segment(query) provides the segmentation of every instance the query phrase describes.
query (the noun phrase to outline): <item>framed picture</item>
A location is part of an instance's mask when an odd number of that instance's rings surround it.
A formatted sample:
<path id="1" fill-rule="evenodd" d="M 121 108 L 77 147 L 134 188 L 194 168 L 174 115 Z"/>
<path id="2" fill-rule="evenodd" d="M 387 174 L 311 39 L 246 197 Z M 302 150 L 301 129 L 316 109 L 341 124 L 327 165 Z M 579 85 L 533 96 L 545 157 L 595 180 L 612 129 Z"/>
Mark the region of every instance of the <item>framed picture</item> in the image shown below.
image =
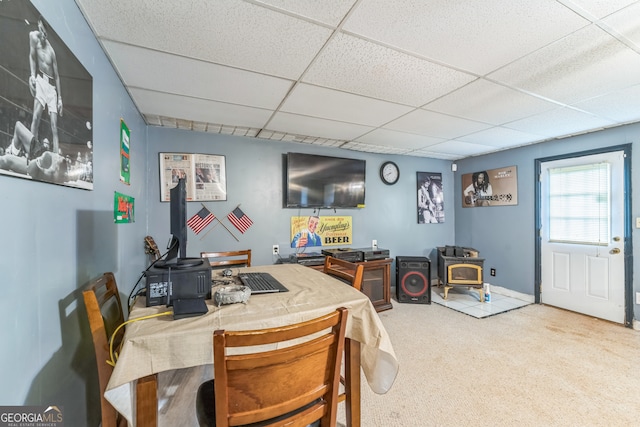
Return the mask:
<path id="1" fill-rule="evenodd" d="M 419 224 L 436 223 L 444 223 L 445 219 L 444 212 L 444 196 L 442 182 L 442 174 L 429 172 L 417 172 L 417 215 Z"/>
<path id="2" fill-rule="evenodd" d="M 0 174 L 89 190 L 93 190 L 92 77 L 33 5 L 28 1 L 0 1 L 0 112 Z"/>
<path id="3" fill-rule="evenodd" d="M 170 191 L 178 182 L 180 178 L 186 178 L 187 201 L 227 201 L 225 157 L 220 155 L 181 153 L 159 153 L 160 167 L 160 182 L 161 188 L 160 195 L 162 203 L 170 201 Z"/>
<path id="4" fill-rule="evenodd" d="M 503 168 L 479 171 L 472 173 L 462 175 L 462 204 L 463 208 L 476 207 L 518 205 L 517 190 L 517 166 L 512 166 Z"/>

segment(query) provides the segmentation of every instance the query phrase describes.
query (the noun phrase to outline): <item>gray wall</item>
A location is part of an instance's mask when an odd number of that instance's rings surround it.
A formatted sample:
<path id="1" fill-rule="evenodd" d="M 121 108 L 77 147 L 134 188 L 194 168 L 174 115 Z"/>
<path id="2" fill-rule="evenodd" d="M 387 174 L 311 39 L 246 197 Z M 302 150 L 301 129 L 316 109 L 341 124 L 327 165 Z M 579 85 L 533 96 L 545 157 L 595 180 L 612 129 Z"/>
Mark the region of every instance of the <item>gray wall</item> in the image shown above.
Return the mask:
<path id="1" fill-rule="evenodd" d="M 94 191 L 87 191 L 0 175 L 0 223 L 2 227 L 2 248 L 0 252 L 0 283 L 3 293 L 0 303 L 0 322 L 3 326 L 0 359 L 0 405 L 64 405 L 68 425 L 97 425 L 99 408 L 94 356 L 80 289 L 90 279 L 106 271 L 114 271 L 124 294 L 134 284 L 146 261 L 142 244 L 147 225 L 146 152 L 145 125 L 73 0 L 36 0 L 32 2 L 93 77 Z M 132 130 L 132 167 L 131 186 L 119 183 L 119 123 L 122 117 Z M 113 218 L 114 190 L 136 198 L 136 223 L 115 226 Z"/>
<path id="2" fill-rule="evenodd" d="M 206 229 L 197 236 L 189 231 L 188 256 L 198 256 L 201 251 L 252 249 L 252 265 L 272 264 L 276 260 L 272 254 L 272 244 L 279 244 L 282 257 L 294 252 L 290 247 L 290 217 L 295 216 L 306 216 L 313 213 L 313 209 L 283 209 L 283 155 L 290 151 L 364 159 L 366 163 L 366 207 L 362 209 L 321 210 L 320 215 L 348 215 L 353 217 L 353 243 L 350 247 L 369 247 L 372 239 L 378 240 L 379 247 L 389 249 L 392 257 L 400 255 L 431 256 L 435 246 L 454 243 L 454 199 L 446 197 L 453 193 L 453 176 L 449 161 L 403 156 L 387 156 L 305 145 L 150 127 L 149 132 L 149 233 L 154 237 L 161 251 L 165 250 L 169 235 L 169 204 L 160 202 L 159 169 L 159 152 L 185 152 L 224 155 L 226 159 L 228 201 L 208 202 L 204 203 L 240 241 L 238 241 L 220 225 Z M 442 173 L 445 193 L 445 224 L 417 224 L 417 192 L 416 175 L 418 171 Z M 238 205 L 255 223 L 244 235 L 234 228 L 225 216 Z M 393 160 L 399 165 L 401 173 L 399 182 L 392 186 L 384 185 L 379 177 L 379 169 L 384 160 Z M 188 217 L 194 214 L 203 206 L 198 202 L 189 202 Z"/>
<path id="3" fill-rule="evenodd" d="M 496 277 L 485 276 L 485 281 L 530 295 L 534 295 L 535 255 L 535 176 L 535 159 L 633 143 L 631 164 L 638 164 L 640 147 L 637 141 L 640 134 L 640 124 L 634 124 L 583 135 L 519 148 L 488 155 L 465 159 L 459 162 L 455 180 L 456 207 L 456 242 L 461 245 L 474 247 L 480 251 L 480 255 L 485 258 L 486 272 L 490 268 L 496 268 Z M 461 175 L 477 171 L 512 166 L 517 166 L 518 178 L 518 206 L 510 206 L 474 208 L 462 208 L 461 191 Z M 633 252 L 637 254 L 640 248 L 640 243 L 634 219 L 640 215 L 637 184 L 628 196 L 632 201 L 631 215 L 632 223 Z M 640 172 L 632 167 L 632 184 L 640 181 Z M 639 272 L 640 258 L 633 261 L 633 270 Z M 640 291 L 640 285 L 634 277 L 634 293 Z M 636 319 L 640 309 L 632 302 Z"/>

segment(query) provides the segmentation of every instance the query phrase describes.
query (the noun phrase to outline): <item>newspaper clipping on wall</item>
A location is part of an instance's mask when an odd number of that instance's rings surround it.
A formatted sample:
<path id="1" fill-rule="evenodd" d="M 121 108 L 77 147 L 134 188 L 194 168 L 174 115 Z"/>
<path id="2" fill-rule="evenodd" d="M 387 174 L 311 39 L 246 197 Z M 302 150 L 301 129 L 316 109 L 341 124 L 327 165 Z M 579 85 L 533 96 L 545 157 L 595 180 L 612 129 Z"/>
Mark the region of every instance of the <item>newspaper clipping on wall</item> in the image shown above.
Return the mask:
<path id="1" fill-rule="evenodd" d="M 225 156 L 205 154 L 173 153 L 160 153 L 160 167 L 161 201 L 166 202 L 170 201 L 170 191 L 178 182 L 180 178 L 186 178 L 187 201 L 227 201 L 225 160 Z"/>

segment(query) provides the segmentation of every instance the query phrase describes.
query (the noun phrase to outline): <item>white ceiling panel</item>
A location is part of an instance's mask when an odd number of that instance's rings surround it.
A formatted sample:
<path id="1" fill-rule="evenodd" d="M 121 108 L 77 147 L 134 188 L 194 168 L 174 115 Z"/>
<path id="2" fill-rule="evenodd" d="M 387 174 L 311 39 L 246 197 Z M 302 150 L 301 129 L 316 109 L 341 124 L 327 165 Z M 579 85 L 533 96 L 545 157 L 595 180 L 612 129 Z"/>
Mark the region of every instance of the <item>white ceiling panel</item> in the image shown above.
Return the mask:
<path id="1" fill-rule="evenodd" d="M 275 114 L 269 123 L 265 127 L 266 129 L 279 131 L 290 134 L 306 135 L 347 141 L 353 139 L 373 129 L 373 127 L 364 126 L 355 124 L 340 122 L 305 116 L 281 112 Z"/>
<path id="2" fill-rule="evenodd" d="M 298 84 L 281 107 L 279 111 L 342 121 L 371 126 L 380 126 L 414 109 L 410 107 L 360 96 L 348 93 L 305 84 Z"/>
<path id="3" fill-rule="evenodd" d="M 640 99 L 640 84 L 626 89 L 614 92 L 595 98 L 575 104 L 575 107 L 589 112 L 595 115 L 607 118 L 619 123 L 626 123 L 636 121 L 638 113 L 638 99 Z"/>
<path id="4" fill-rule="evenodd" d="M 640 0 L 393 0 L 183 0 L 75 0 L 144 119 L 150 125 L 259 138 L 265 142 L 278 141 L 333 147 L 358 151 L 455 160 L 640 120 Z"/>
<path id="5" fill-rule="evenodd" d="M 193 97 L 275 110 L 294 83 L 288 80 L 187 58 L 147 49 L 106 41 L 104 47 L 116 65 L 120 74 L 129 87 L 161 91 Z M 140 74 L 139 69 L 154 70 L 159 71 Z"/>
<path id="6" fill-rule="evenodd" d="M 480 75 L 485 74 L 588 24 L 588 22 L 554 0 L 485 0 L 481 1 L 421 0 L 368 0 L 360 3 L 343 29 L 424 57 L 435 59 L 445 64 Z"/>
<path id="7" fill-rule="evenodd" d="M 513 146 L 519 144 L 523 145 L 534 141 L 538 141 L 543 137 L 540 135 L 536 135 L 516 130 L 503 127 L 495 127 L 488 129 L 458 138 L 458 140 L 471 143 L 502 148 Z"/>
<path id="8" fill-rule="evenodd" d="M 191 0 L 184 2 L 161 0 L 112 1 L 77 0 L 81 4 L 91 4 L 95 12 L 94 28 L 106 38 L 190 57 L 287 78 L 297 79 L 329 37 L 331 30 L 291 16 L 260 7 L 248 2 L 233 0 Z"/>
<path id="9" fill-rule="evenodd" d="M 316 21 L 332 26 L 337 26 L 357 0 L 324 0 L 320 1 L 314 0 L 256 0 L 260 3 L 267 5 Z"/>
<path id="10" fill-rule="evenodd" d="M 413 106 L 420 106 L 475 79 L 474 77 L 395 50 L 344 34 L 335 37 L 320 54 L 303 78 L 303 81 L 376 98 Z"/>
<path id="11" fill-rule="evenodd" d="M 596 26 L 590 26 L 550 45 L 490 75 L 490 78 L 505 82 L 512 86 L 548 97 L 550 99 L 569 104 L 640 83 L 640 55 L 629 49 L 619 41 Z M 531 67 L 536 67 L 537 73 L 530 73 Z"/>
<path id="12" fill-rule="evenodd" d="M 594 17 L 600 19 L 617 11 L 635 2 L 637 0 L 561 0 L 561 3 L 565 3 L 570 7 L 574 7 L 576 6 L 582 9 Z"/>
<path id="13" fill-rule="evenodd" d="M 612 28 L 637 46 L 640 46 L 640 3 L 636 3 L 603 19 L 604 24 Z"/>
<path id="14" fill-rule="evenodd" d="M 429 104 L 423 108 L 435 111 L 469 119 L 498 125 L 553 109 L 558 107 L 557 104 L 530 95 L 526 93 L 514 90 L 483 79 L 479 79 Z"/>
<path id="15" fill-rule="evenodd" d="M 387 129 L 376 129 L 358 138 L 357 141 L 373 145 L 381 146 L 392 145 L 395 147 L 413 150 L 420 149 L 446 141 L 441 138 L 434 138 L 426 136 L 402 132 L 395 131 Z"/>
<path id="16" fill-rule="evenodd" d="M 384 126 L 384 128 L 439 138 L 452 139 L 491 127 L 491 125 L 438 113 L 424 110 L 418 109 Z"/>
<path id="17" fill-rule="evenodd" d="M 428 151 L 428 152 L 445 154 L 453 156 L 459 155 L 462 153 L 473 153 L 477 154 L 496 151 L 496 147 L 469 143 L 457 140 L 452 140 L 430 146 L 420 151 Z"/>
<path id="18" fill-rule="evenodd" d="M 615 123 L 610 120 L 585 113 L 568 108 L 561 108 L 509 123 L 507 127 L 533 134 L 538 134 L 550 137 L 564 136 L 581 133 L 586 126 L 590 129 L 599 129 L 613 125 Z"/>
<path id="19" fill-rule="evenodd" d="M 239 126 L 262 128 L 273 112 L 269 110 L 247 107 L 194 98 L 132 88 L 130 92 L 137 107 L 145 113 L 187 120 L 224 124 L 234 127 Z"/>

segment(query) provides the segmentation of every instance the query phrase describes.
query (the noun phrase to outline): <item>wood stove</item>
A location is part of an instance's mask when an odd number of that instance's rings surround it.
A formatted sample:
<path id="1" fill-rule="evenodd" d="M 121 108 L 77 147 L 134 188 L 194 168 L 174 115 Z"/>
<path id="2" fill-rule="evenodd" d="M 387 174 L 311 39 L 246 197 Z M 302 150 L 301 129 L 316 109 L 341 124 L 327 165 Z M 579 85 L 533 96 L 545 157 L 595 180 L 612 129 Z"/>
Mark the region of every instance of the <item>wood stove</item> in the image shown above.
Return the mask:
<path id="1" fill-rule="evenodd" d="M 438 252 L 437 269 L 439 286 L 444 286 L 444 299 L 447 299 L 448 291 L 455 286 L 464 286 L 468 288 L 476 288 L 479 292 L 480 300 L 484 301 L 483 282 L 483 265 L 484 259 L 478 257 L 479 252 L 472 248 L 467 248 L 456 246 L 437 247 Z"/>

